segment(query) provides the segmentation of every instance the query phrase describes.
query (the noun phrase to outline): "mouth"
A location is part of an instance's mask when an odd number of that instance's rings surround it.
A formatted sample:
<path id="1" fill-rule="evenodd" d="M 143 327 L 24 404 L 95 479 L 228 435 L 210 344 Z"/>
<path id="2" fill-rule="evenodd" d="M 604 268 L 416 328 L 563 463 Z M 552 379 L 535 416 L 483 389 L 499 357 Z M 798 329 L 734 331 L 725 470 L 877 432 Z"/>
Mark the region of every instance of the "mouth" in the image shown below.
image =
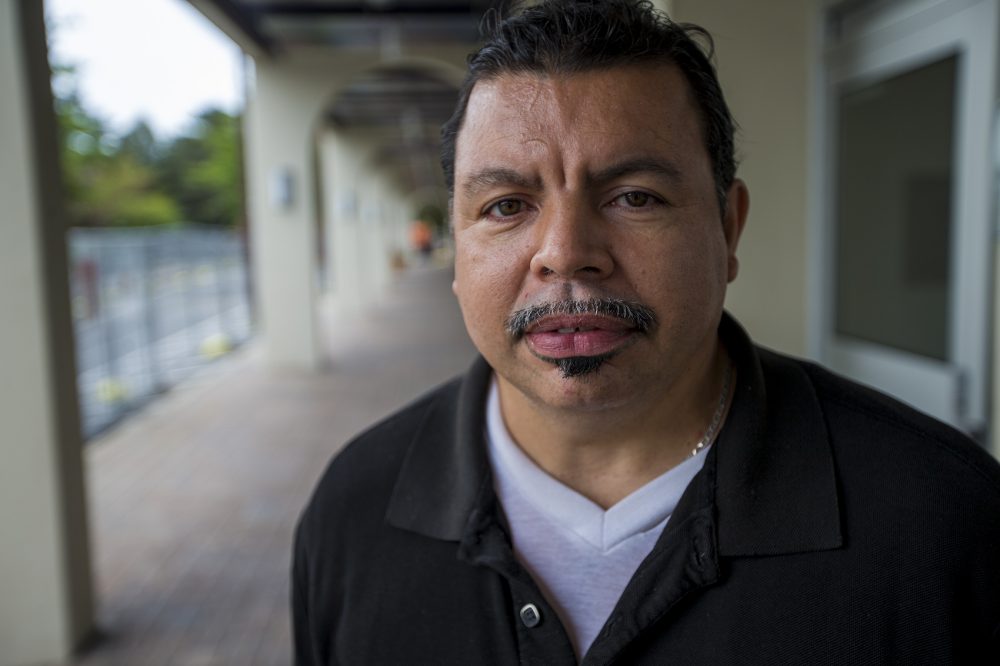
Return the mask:
<path id="1" fill-rule="evenodd" d="M 562 369 L 565 378 L 597 371 L 604 362 L 649 332 L 658 322 L 652 309 L 639 303 L 615 298 L 595 298 L 587 300 L 569 300 L 532 305 L 514 312 L 508 319 L 505 326 L 508 333 L 514 341 L 523 341 L 533 355 Z"/>
<path id="2" fill-rule="evenodd" d="M 636 338 L 639 332 L 636 328 L 621 320 L 599 315 L 585 314 L 583 315 L 555 315 L 541 318 L 524 330 L 524 339 L 530 350 L 537 355 L 546 359 L 560 359 L 574 357 L 607 356 L 617 352 Z"/>

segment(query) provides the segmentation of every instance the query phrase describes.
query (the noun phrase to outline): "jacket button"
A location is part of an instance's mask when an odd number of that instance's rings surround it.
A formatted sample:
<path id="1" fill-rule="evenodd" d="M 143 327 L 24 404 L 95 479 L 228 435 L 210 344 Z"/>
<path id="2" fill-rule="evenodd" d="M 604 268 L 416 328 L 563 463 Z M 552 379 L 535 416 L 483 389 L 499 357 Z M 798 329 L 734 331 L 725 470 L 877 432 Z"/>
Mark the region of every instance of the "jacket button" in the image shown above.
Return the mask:
<path id="1" fill-rule="evenodd" d="M 528 603 L 523 606 L 520 610 L 520 617 L 524 625 L 528 628 L 532 628 L 538 625 L 541 620 L 541 616 L 537 608 L 534 604 Z"/>

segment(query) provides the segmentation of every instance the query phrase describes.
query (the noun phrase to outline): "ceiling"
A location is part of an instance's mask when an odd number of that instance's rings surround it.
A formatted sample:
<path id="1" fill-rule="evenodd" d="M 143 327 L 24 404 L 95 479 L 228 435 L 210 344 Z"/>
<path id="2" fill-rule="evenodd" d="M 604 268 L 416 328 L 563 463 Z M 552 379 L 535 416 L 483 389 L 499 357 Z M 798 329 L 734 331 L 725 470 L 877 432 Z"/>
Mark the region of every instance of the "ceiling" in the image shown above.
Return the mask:
<path id="1" fill-rule="evenodd" d="M 405 44 L 433 42 L 475 43 L 478 36 L 478 22 L 487 8 L 500 3 L 491 0 L 191 0 L 199 9 L 207 5 L 236 25 L 263 52 L 270 53 L 300 46 L 313 45 L 352 48 L 376 48 L 387 39 L 398 39 Z"/>
<path id="2" fill-rule="evenodd" d="M 436 187 L 443 184 L 438 167 L 440 150 L 439 129 L 454 111 L 457 99 L 457 89 L 423 69 L 397 66 L 373 70 L 358 77 L 339 93 L 326 112 L 327 124 L 341 131 L 364 131 L 369 136 L 379 136 L 381 146 L 374 155 L 375 167 L 393 169 L 412 189 Z"/>
<path id="3" fill-rule="evenodd" d="M 506 0 L 188 0 L 234 39 L 246 52 L 258 58 L 269 58 L 302 48 L 325 48 L 393 53 L 424 44 L 456 46 L 471 52 L 479 42 L 479 24 L 486 9 L 510 4 Z M 438 141 L 437 128 L 452 114 L 457 98 L 457 89 L 423 70 L 411 67 L 386 67 L 359 77 L 338 95 L 325 115 L 328 122 L 339 130 L 348 132 L 356 130 L 383 136 L 383 147 L 377 152 L 376 163 L 381 167 L 394 169 L 413 189 L 441 183 L 437 175 Z"/>
<path id="4" fill-rule="evenodd" d="M 339 92 L 326 112 L 326 122 L 338 130 L 349 130 L 353 128 L 381 131 L 399 128 L 406 135 L 402 137 L 407 143 L 425 133 L 427 126 L 438 128 L 452 115 L 457 99 L 457 89 L 424 68 L 406 66 L 385 66 L 361 74 Z"/>

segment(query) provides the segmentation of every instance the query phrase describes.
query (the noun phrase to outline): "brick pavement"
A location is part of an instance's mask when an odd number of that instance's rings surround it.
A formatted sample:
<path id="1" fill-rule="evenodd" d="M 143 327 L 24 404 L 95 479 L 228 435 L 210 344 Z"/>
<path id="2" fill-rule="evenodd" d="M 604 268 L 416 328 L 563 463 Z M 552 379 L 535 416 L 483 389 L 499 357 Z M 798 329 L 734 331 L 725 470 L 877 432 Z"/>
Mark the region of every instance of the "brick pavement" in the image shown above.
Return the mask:
<path id="1" fill-rule="evenodd" d="M 450 272 L 420 268 L 399 279 L 380 300 L 356 316 L 326 314 L 323 323 L 330 362 L 324 373 L 269 371 L 261 365 L 253 348 L 239 351 L 86 448 L 91 522 L 102 640 L 73 664 L 80 666 L 240 665 L 289 663 L 291 651 L 287 610 L 289 551 L 295 519 L 328 459 L 346 439 L 383 415 L 467 366 L 474 354 L 449 288 Z"/>

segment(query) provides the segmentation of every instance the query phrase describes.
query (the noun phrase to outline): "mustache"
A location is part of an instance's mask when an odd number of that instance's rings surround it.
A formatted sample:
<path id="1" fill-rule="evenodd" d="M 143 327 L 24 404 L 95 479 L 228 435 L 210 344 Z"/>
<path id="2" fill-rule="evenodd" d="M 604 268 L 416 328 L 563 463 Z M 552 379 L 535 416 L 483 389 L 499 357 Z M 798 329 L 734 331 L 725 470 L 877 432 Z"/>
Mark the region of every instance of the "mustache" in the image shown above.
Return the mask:
<path id="1" fill-rule="evenodd" d="M 595 298 L 584 300 L 570 299 L 534 305 L 515 311 L 505 322 L 505 331 L 515 339 L 521 338 L 530 326 L 541 319 L 553 315 L 575 315 L 592 314 L 610 317 L 622 320 L 641 333 L 647 333 L 657 322 L 655 312 L 650 308 L 640 303 L 614 298 Z"/>

